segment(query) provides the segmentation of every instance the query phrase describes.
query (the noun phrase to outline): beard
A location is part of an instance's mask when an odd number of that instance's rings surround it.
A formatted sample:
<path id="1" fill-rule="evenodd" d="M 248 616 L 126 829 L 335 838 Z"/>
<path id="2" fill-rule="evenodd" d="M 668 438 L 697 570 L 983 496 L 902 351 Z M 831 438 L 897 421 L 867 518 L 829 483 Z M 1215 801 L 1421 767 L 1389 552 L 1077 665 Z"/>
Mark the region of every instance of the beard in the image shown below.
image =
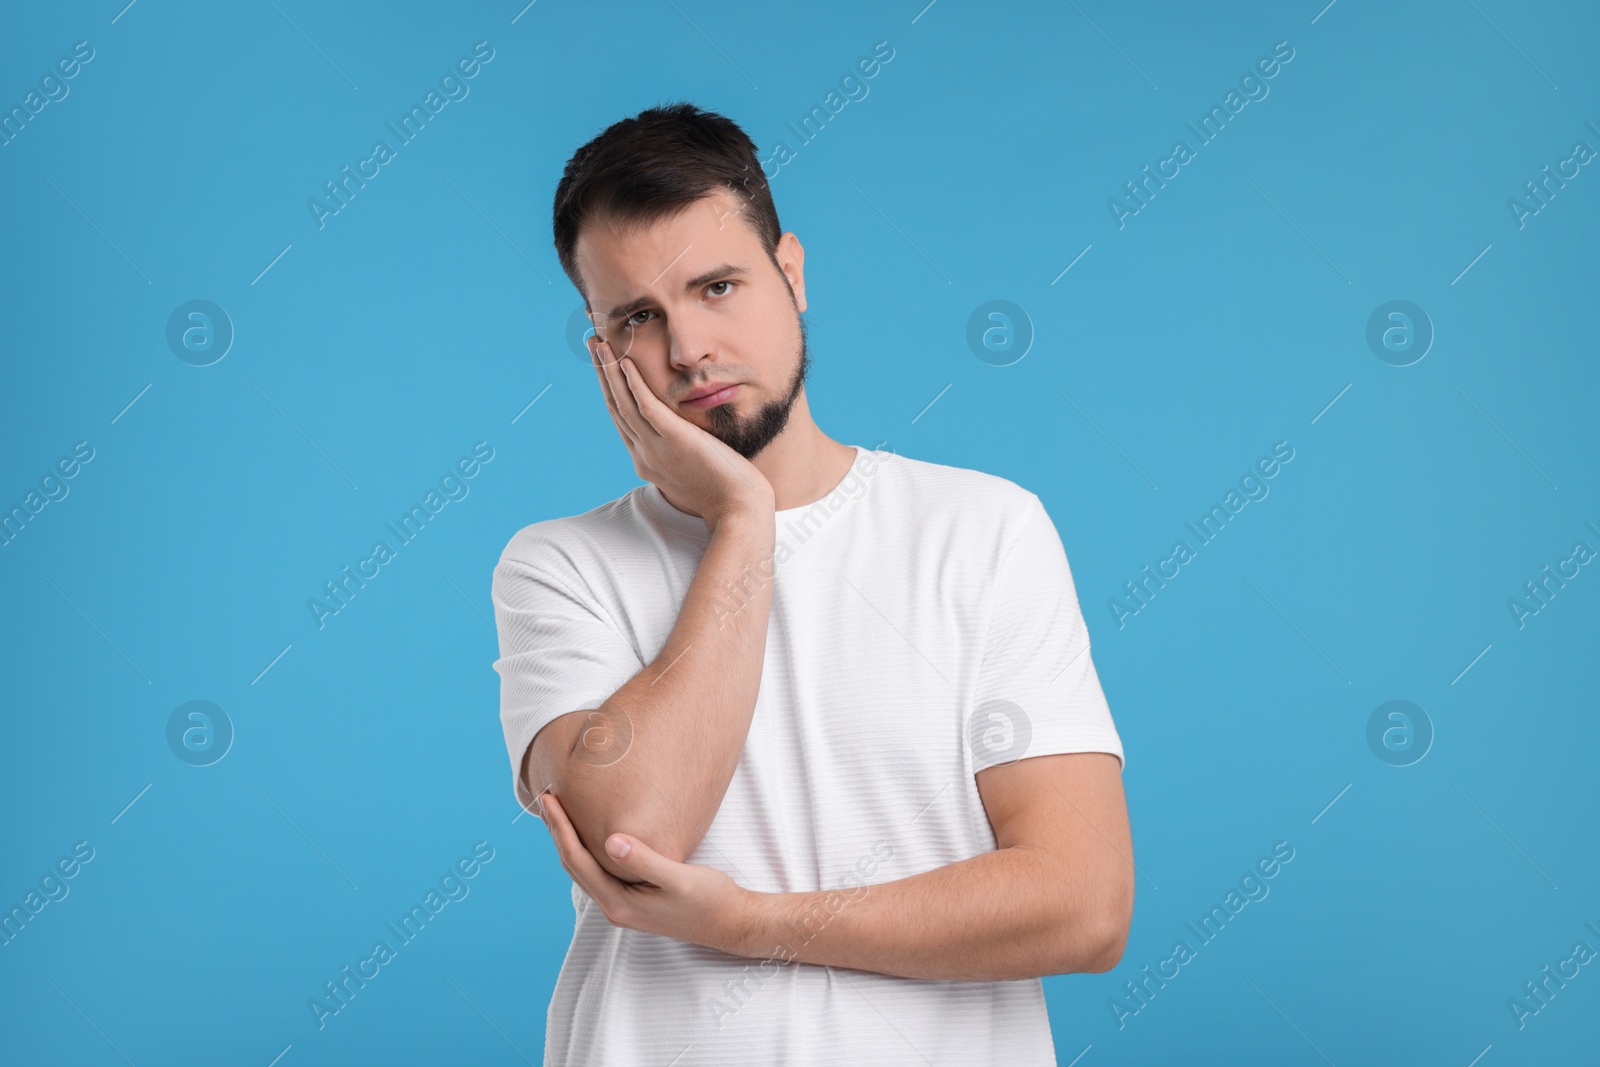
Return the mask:
<path id="1" fill-rule="evenodd" d="M 801 392 L 810 366 L 806 335 L 806 323 L 796 307 L 796 317 L 800 327 L 799 361 L 783 398 L 768 402 L 749 417 L 740 417 L 732 402 L 721 404 L 709 410 L 709 432 L 747 460 L 752 460 L 761 452 L 785 429 L 793 407 Z"/>

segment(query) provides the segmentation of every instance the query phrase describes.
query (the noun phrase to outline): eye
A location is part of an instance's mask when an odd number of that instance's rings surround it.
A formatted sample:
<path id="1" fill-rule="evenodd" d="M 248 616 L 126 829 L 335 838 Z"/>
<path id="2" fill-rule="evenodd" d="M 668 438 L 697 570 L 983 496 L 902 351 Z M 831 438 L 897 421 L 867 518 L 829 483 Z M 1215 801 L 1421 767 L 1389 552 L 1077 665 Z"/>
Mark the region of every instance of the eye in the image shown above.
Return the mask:
<path id="1" fill-rule="evenodd" d="M 735 283 L 730 280 L 724 280 L 720 281 L 714 282 L 708 287 L 708 290 L 717 286 L 729 286 L 731 292 L 731 288 Z M 726 292 L 719 294 L 712 294 L 715 295 L 726 295 Z"/>
<path id="2" fill-rule="evenodd" d="M 654 314 L 649 310 L 639 312 L 625 320 L 623 324 L 626 328 L 636 329 L 645 324 L 642 322 L 634 322 L 635 318 L 640 315 Z"/>

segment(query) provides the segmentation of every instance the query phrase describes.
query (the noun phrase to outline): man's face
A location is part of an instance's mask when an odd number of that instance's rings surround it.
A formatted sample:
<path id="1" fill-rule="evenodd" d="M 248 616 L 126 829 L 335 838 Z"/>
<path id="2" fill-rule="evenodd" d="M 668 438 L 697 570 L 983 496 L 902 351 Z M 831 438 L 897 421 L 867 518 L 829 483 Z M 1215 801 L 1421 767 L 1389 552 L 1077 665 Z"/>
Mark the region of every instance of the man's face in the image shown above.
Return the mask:
<path id="1" fill-rule="evenodd" d="M 598 337 L 609 344 L 614 358 L 629 357 L 655 395 L 687 420 L 713 434 L 747 459 L 753 459 L 784 429 L 810 366 L 805 344 L 803 250 L 792 232 L 784 234 L 776 248 L 777 267 L 740 211 L 741 197 L 721 188 L 672 217 L 645 228 L 619 229 L 602 219 L 583 226 L 575 254 Z M 710 403 L 691 401 L 692 395 L 737 382 L 731 398 L 712 397 Z"/>

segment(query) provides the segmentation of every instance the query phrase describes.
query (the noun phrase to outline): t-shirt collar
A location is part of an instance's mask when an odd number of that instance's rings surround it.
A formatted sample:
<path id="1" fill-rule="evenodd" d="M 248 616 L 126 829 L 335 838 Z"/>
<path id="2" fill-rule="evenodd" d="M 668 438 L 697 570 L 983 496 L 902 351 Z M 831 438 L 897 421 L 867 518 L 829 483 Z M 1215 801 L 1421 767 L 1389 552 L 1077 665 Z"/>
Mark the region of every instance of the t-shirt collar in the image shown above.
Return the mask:
<path id="1" fill-rule="evenodd" d="M 702 518 L 683 512 L 669 502 L 656 484 L 648 482 L 638 490 L 641 502 L 652 514 L 674 530 L 701 540 L 709 541 L 709 528 Z M 787 518 L 798 516 L 816 505 L 816 501 L 796 508 L 775 511 L 775 521 L 780 528 Z M 855 471 L 862 465 L 863 459 L 869 452 L 861 445 L 851 445 L 856 454 L 850 471 Z M 823 495 L 823 500 L 835 490 L 836 486 Z"/>

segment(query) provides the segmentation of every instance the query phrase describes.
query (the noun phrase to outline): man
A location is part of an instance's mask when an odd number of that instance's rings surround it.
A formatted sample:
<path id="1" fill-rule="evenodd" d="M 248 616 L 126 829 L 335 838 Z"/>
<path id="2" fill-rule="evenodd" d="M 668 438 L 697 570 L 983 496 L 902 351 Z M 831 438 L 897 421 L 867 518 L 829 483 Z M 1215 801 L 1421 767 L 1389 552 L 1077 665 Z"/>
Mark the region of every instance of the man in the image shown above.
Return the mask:
<path id="1" fill-rule="evenodd" d="M 1105 703 L 1061 540 L 1037 496 L 1004 478 L 837 443 L 814 423 L 806 396 L 804 248 L 781 229 L 751 141 L 731 120 L 678 103 L 614 124 L 573 156 L 555 194 L 554 243 L 596 326 L 589 345 L 605 405 L 644 485 L 581 515 L 535 522 L 511 538 L 493 575 L 504 727 L 518 801 L 543 816 L 574 885 L 575 929 L 547 1015 L 546 1063 L 559 1065 L 872 1064 L 1044 1065 L 1056 1063 L 1040 976 L 1112 969 L 1124 950 L 1134 891 L 1119 738 Z"/>

